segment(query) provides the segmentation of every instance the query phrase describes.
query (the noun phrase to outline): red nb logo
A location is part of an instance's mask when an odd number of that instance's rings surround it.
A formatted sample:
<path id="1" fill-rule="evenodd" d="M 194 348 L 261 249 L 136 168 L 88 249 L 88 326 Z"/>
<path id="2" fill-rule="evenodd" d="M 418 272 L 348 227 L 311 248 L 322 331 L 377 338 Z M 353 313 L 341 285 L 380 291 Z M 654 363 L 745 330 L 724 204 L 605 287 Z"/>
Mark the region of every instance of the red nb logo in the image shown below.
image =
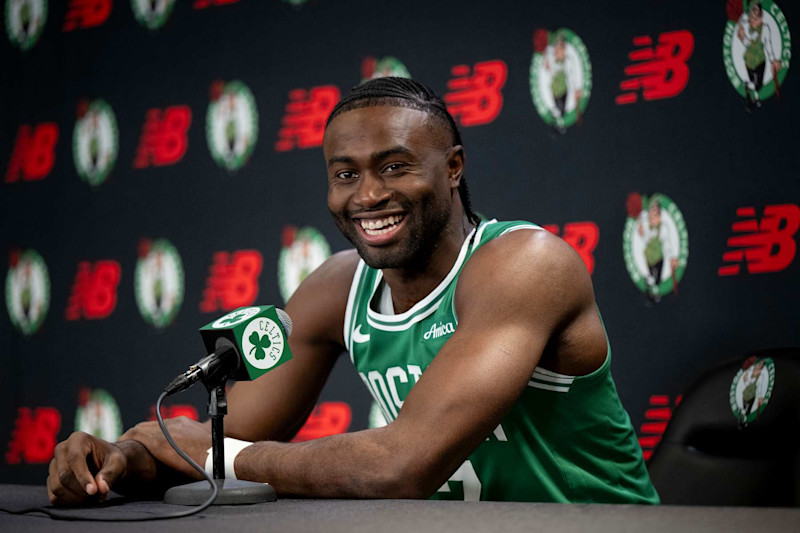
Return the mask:
<path id="1" fill-rule="evenodd" d="M 336 434 L 346 433 L 350 425 L 352 417 L 352 412 L 350 407 L 347 403 L 341 402 L 323 402 L 315 407 L 303 426 L 292 440 L 292 442 L 299 442 L 312 440 Z"/>
<path id="2" fill-rule="evenodd" d="M 309 90 L 301 89 L 296 89 L 289 92 L 289 101 L 286 106 L 286 114 L 282 120 L 282 126 L 279 131 L 279 139 L 275 144 L 276 151 L 288 151 L 294 148 L 308 148 L 321 146 L 324 133 L 326 120 L 340 98 L 340 90 L 334 86 L 320 86 Z"/>
<path id="3" fill-rule="evenodd" d="M 103 24 L 107 19 L 112 9 L 112 0 L 70 0 L 67 10 L 63 31 L 66 32 L 81 29 L 91 28 Z"/>
<path id="4" fill-rule="evenodd" d="M 54 123 L 43 123 L 33 126 L 23 125 L 19 128 L 11 159 L 5 177 L 5 183 L 12 183 L 17 181 L 21 178 L 25 181 L 32 181 L 41 179 L 47 176 L 53 168 L 55 157 L 54 149 L 58 139 L 59 131 L 58 126 Z"/>
<path id="5" fill-rule="evenodd" d="M 641 88 L 645 101 L 675 97 L 683 91 L 689 81 L 689 69 L 687 63 L 694 49 L 694 38 L 691 32 L 684 30 L 660 33 L 657 46 L 652 47 L 652 39 L 648 36 L 638 36 L 633 38 L 633 44 L 640 48 L 631 52 L 628 57 L 634 63 L 624 69 L 628 78 L 620 83 L 620 89 L 624 92 L 615 98 L 618 105 L 631 104 L 637 101 L 639 88 Z"/>
<path id="6" fill-rule="evenodd" d="M 66 312 L 66 320 L 71 321 L 78 320 L 82 317 L 86 319 L 105 319 L 114 311 L 117 301 L 117 288 L 121 275 L 121 269 L 119 263 L 113 260 L 101 260 L 93 264 L 87 261 L 83 261 L 78 264 L 78 269 Z"/>
<path id="7" fill-rule="evenodd" d="M 458 65 L 451 69 L 452 79 L 448 82 L 447 87 L 449 92 L 445 94 L 444 99 L 450 113 L 464 127 L 486 124 L 492 122 L 501 112 L 503 104 L 503 96 L 501 91 L 505 84 L 507 78 L 508 68 L 502 60 L 492 60 L 484 62 L 476 63 L 472 69 L 467 65 Z"/>
<path id="8" fill-rule="evenodd" d="M 585 264 L 590 274 L 592 274 L 595 266 L 595 261 L 593 253 L 599 241 L 599 227 L 593 222 L 574 222 L 565 225 L 562 237 L 571 247 L 576 250 Z M 559 236 L 559 226 L 554 224 L 543 226 L 543 228 Z"/>
<path id="9" fill-rule="evenodd" d="M 26 407 L 18 408 L 18 413 L 9 448 L 5 456 L 7 464 L 18 464 L 24 461 L 31 464 L 48 463 L 52 458 L 57 439 L 57 435 L 61 425 L 61 415 L 55 408 L 49 407 L 38 408 L 34 411 Z"/>
<path id="10" fill-rule="evenodd" d="M 144 168 L 151 165 L 160 166 L 174 164 L 181 160 L 188 147 L 187 132 L 191 122 L 191 109 L 187 106 L 174 106 L 164 109 L 150 109 L 147 113 L 136 157 L 133 164 L 134 168 Z"/>
<path id="11" fill-rule="evenodd" d="M 756 217 L 756 210 L 752 207 L 737 208 L 737 216 L 743 219 L 733 223 L 732 228 L 735 234 L 728 239 L 727 244 L 729 250 L 723 254 L 723 260 L 726 264 L 718 269 L 719 276 L 739 275 L 742 262 L 746 262 L 748 273 L 765 273 L 782 271 L 792 263 L 796 254 L 797 246 L 794 236 L 800 226 L 800 207 L 792 204 L 766 206 L 760 224 Z"/>
<path id="12" fill-rule="evenodd" d="M 219 252 L 215 253 L 203 297 L 199 307 L 201 312 L 212 312 L 220 309 L 226 311 L 253 304 L 258 295 L 259 289 L 258 281 L 262 268 L 263 261 L 260 252 L 253 250 L 242 250 L 230 254 L 226 252 Z"/>
<path id="13" fill-rule="evenodd" d="M 649 460 L 652 455 L 655 448 L 660 441 L 671 417 L 674 409 L 681 401 L 682 395 L 677 396 L 675 400 L 674 405 L 670 408 L 668 395 L 652 395 L 650 398 L 650 405 L 645 414 L 645 421 L 641 426 L 640 431 L 641 435 L 638 440 L 643 451 L 643 456 L 644 460 Z"/>

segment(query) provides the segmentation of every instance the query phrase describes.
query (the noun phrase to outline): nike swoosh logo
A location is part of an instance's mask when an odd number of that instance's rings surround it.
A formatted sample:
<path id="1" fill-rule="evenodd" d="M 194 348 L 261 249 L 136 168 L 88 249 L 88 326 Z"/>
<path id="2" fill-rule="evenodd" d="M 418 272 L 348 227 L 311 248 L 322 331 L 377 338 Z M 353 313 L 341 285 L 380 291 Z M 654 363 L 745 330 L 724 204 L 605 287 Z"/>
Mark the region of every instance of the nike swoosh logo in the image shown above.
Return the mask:
<path id="1" fill-rule="evenodd" d="M 370 339 L 370 334 L 363 334 L 360 332 L 361 326 L 360 323 L 353 332 L 352 337 L 352 341 L 358 344 L 368 342 Z"/>

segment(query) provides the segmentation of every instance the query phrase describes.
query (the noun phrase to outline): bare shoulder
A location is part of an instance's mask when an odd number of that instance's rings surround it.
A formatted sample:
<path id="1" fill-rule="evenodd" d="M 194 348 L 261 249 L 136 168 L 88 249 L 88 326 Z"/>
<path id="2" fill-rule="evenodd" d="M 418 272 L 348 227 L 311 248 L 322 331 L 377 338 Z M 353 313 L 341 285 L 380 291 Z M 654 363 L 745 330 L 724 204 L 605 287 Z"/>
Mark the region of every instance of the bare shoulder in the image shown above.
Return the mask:
<path id="1" fill-rule="evenodd" d="M 511 232 L 496 238 L 483 245 L 468 261 L 461 274 L 456 294 L 456 304 L 460 319 L 469 310 L 465 308 L 471 303 L 480 303 L 484 310 L 486 305 L 510 307 L 511 311 L 523 308 L 528 311 L 546 310 L 550 316 L 566 317 L 594 302 L 594 296 L 590 277 L 584 263 L 575 251 L 560 238 L 545 230 L 526 230 Z"/>
<path id="2" fill-rule="evenodd" d="M 324 341 L 335 342 L 343 345 L 344 341 L 342 332 L 347 301 L 351 283 L 360 258 L 354 249 L 335 253 L 309 275 L 300 285 L 287 303 L 286 310 L 295 324 L 293 335 L 300 334 L 309 341 Z"/>

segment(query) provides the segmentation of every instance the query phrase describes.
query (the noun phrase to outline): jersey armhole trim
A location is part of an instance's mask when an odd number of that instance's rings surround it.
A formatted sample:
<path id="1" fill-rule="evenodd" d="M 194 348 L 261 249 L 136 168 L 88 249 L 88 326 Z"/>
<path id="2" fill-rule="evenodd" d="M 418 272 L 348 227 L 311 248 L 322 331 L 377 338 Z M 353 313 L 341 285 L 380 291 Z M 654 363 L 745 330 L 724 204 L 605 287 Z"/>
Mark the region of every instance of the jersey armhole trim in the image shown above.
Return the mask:
<path id="1" fill-rule="evenodd" d="M 357 290 L 359 285 L 359 281 L 362 275 L 365 265 L 363 260 L 360 259 L 354 274 L 349 293 L 346 307 L 344 325 L 343 331 L 345 346 L 350 353 L 351 362 L 353 360 L 352 351 L 352 346 L 351 331 L 353 320 L 353 316 Z"/>

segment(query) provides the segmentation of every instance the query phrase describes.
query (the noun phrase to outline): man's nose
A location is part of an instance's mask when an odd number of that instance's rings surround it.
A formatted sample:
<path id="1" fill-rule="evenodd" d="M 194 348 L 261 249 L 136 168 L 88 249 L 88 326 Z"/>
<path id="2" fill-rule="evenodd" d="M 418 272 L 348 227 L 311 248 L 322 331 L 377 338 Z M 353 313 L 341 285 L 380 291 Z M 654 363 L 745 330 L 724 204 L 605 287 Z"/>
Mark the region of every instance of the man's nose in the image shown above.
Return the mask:
<path id="1" fill-rule="evenodd" d="M 381 176 L 372 172 L 365 172 L 362 176 L 357 188 L 355 199 L 356 203 L 364 207 L 373 207 L 389 200 L 392 194 L 390 190 L 386 186 L 385 182 Z"/>

